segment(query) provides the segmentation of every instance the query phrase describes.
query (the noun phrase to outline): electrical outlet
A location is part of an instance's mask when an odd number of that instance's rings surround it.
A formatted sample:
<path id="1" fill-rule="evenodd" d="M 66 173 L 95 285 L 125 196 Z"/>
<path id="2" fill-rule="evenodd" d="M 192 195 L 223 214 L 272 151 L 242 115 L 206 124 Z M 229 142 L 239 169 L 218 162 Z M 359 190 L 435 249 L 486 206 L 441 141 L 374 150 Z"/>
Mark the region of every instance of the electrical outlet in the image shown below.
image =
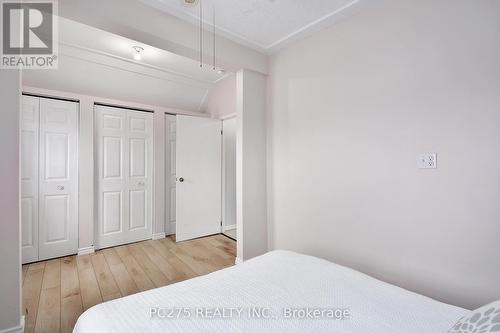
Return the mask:
<path id="1" fill-rule="evenodd" d="M 420 169 L 436 169 L 437 167 L 437 153 L 423 153 L 418 155 L 417 162 L 417 167 Z"/>

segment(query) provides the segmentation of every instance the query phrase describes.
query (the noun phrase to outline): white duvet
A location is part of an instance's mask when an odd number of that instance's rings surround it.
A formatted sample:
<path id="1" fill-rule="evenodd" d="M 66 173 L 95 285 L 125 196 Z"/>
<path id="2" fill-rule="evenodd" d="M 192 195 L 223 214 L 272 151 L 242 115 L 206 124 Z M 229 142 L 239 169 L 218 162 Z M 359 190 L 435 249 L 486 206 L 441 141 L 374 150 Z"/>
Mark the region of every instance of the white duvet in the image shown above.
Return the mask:
<path id="1" fill-rule="evenodd" d="M 81 315 L 73 331 L 79 333 L 116 332 L 318 332 L 393 333 L 446 333 L 458 319 L 470 311 L 442 303 L 377 280 L 363 274 L 318 258 L 285 251 L 274 251 L 241 264 L 203 276 L 164 287 L 147 291 L 94 306 Z M 258 313 L 266 318 L 257 318 Z"/>

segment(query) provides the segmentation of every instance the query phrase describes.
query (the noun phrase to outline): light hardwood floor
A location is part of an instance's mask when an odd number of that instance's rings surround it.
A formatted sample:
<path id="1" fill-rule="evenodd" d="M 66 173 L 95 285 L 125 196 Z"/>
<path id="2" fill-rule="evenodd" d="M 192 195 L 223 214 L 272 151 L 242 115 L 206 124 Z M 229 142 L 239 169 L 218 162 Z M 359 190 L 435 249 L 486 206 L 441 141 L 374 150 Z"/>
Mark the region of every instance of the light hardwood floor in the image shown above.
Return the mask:
<path id="1" fill-rule="evenodd" d="M 162 286 L 212 272 L 234 264 L 237 243 L 221 234 L 189 241 L 176 243 L 173 237 L 152 241 L 152 240 L 100 250 L 90 255 L 65 257 L 22 266 L 23 290 L 23 305 L 25 317 L 25 332 L 71 332 L 77 319 L 83 311 L 99 303 L 153 288 Z"/>

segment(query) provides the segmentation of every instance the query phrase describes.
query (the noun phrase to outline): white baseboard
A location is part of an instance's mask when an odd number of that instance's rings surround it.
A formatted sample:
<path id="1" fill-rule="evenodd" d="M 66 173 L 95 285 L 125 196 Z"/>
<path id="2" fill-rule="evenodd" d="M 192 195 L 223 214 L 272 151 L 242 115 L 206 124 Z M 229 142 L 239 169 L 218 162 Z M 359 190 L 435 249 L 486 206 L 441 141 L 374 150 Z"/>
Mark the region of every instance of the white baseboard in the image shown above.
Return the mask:
<path id="1" fill-rule="evenodd" d="M 20 325 L 14 327 L 6 329 L 0 331 L 0 333 L 23 333 L 24 331 L 24 327 Z"/>
<path id="2" fill-rule="evenodd" d="M 0 331 L 0 333 L 23 333 L 24 331 L 24 327 L 21 325 L 19 325 L 14 327 L 5 329 Z"/>
<path id="3" fill-rule="evenodd" d="M 166 233 L 164 232 L 160 233 L 154 233 L 152 236 L 152 240 L 156 240 L 161 239 L 166 237 Z"/>
<path id="4" fill-rule="evenodd" d="M 243 263 L 243 260 L 241 258 L 237 257 L 235 257 L 235 265 L 237 265 Z"/>
<path id="5" fill-rule="evenodd" d="M 226 231 L 236 229 L 237 225 L 235 224 L 231 225 L 223 226 L 223 231 Z"/>
<path id="6" fill-rule="evenodd" d="M 24 314 L 21 318 L 20 323 L 20 325 L 2 330 L 0 330 L 0 333 L 23 333 L 24 331 L 25 321 L 25 317 Z"/>
<path id="7" fill-rule="evenodd" d="M 92 254 L 95 252 L 94 246 L 88 246 L 90 247 L 79 248 L 78 250 L 78 254 L 79 256 L 83 255 Z"/>

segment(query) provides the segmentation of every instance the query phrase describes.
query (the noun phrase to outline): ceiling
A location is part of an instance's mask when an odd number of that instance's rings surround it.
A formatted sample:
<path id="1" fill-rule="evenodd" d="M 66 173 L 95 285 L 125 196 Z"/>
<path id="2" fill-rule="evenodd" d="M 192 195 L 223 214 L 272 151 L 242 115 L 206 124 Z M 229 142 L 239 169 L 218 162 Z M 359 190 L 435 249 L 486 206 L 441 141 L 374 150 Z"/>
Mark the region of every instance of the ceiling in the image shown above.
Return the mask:
<path id="1" fill-rule="evenodd" d="M 320 28 L 330 25 L 357 6 L 363 0 L 201 0 L 204 12 L 203 19 L 207 28 L 211 27 L 213 7 L 216 7 L 216 23 L 218 34 L 244 45 L 268 54 L 272 53 L 286 46 L 292 41 L 303 37 Z M 199 6 L 194 7 L 185 5 L 183 0 L 139 0 L 144 3 L 194 24 L 199 24 Z"/>
<path id="2" fill-rule="evenodd" d="M 57 90 L 110 98 L 120 100 L 192 111 L 205 111 L 207 95 L 217 82 L 231 73 L 220 74 L 209 66 L 200 67 L 197 61 L 92 27 L 60 17 L 59 22 L 59 65 L 57 70 L 23 70 L 23 84 L 46 89 Z M 133 57 L 134 53 L 133 46 L 140 46 L 144 48 L 141 61 L 136 61 Z"/>
<path id="3" fill-rule="evenodd" d="M 206 64 L 201 69 L 198 61 L 159 48 L 63 17 L 59 17 L 59 69 L 43 71 L 37 70 L 23 70 L 23 84 L 41 88 L 79 93 L 127 101 L 193 111 L 203 112 L 207 110 L 208 96 L 218 82 L 232 73 L 219 73 Z M 352 14 L 360 5 L 374 0 L 201 0 L 207 18 L 210 22 L 213 7 L 217 7 L 217 33 L 243 45 L 249 46 L 265 54 L 269 54 L 288 45 L 296 40 L 334 23 L 338 19 Z M 199 7 L 184 6 L 183 0 L 131 0 L 130 3 L 136 3 L 154 13 L 166 13 L 197 25 Z M 133 45 L 144 48 L 141 61 L 134 60 Z M 206 22 L 205 26 L 209 32 L 211 27 Z M 153 20 L 150 13 L 147 19 Z"/>
<path id="4" fill-rule="evenodd" d="M 201 69 L 198 62 L 189 58 L 136 41 L 96 28 L 67 19 L 63 18 L 59 18 L 59 44 L 76 47 L 104 55 L 106 55 L 111 58 L 116 58 L 141 65 L 147 67 L 152 67 L 180 77 L 203 83 L 214 83 L 222 77 L 209 66 L 203 66 Z M 142 61 L 136 61 L 133 58 L 133 46 L 140 46 L 145 50 L 141 53 Z"/>

